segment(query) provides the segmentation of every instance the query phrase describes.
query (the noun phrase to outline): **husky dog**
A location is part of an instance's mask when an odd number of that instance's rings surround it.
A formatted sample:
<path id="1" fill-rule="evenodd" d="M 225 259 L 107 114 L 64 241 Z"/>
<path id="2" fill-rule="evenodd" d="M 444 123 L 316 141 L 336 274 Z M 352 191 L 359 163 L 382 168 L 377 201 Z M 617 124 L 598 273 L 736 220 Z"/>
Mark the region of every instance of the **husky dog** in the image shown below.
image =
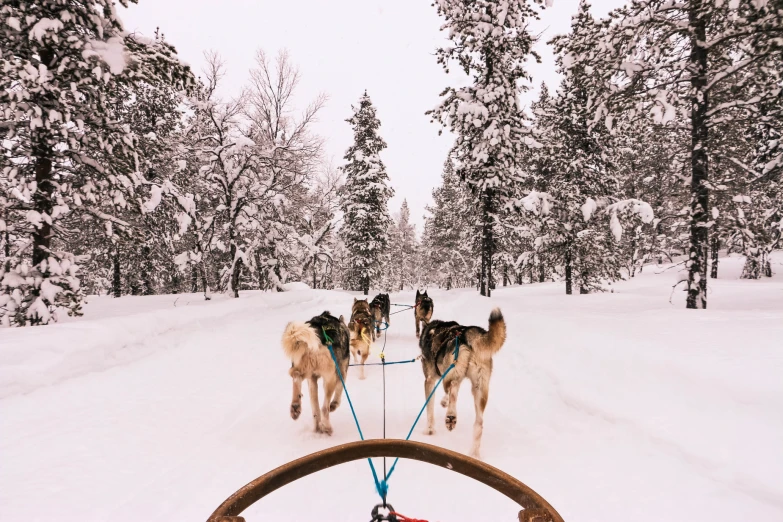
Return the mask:
<path id="1" fill-rule="evenodd" d="M 285 353 L 293 362 L 289 372 L 293 380 L 293 395 L 290 410 L 291 417 L 295 420 L 301 415 L 302 381 L 307 379 L 316 432 L 331 435 L 332 429 L 328 415 L 340 405 L 343 387 L 327 345 L 326 334 L 331 338 L 333 351 L 343 377 L 346 378 L 349 364 L 349 346 L 350 334 L 342 316 L 338 319 L 326 311 L 306 322 L 291 322 L 286 326 L 282 339 L 282 346 Z M 323 379 L 323 385 L 325 396 L 323 406 L 319 411 L 318 387 L 317 382 L 319 377 Z"/>
<path id="2" fill-rule="evenodd" d="M 372 343 L 375 339 L 375 332 L 369 304 L 367 300 L 358 300 L 354 297 L 351 319 L 348 325 L 350 333 L 350 351 L 354 358 L 355 363 L 361 362 L 360 375 L 360 379 L 365 379 L 364 365 L 370 353 Z"/>
<path id="3" fill-rule="evenodd" d="M 376 336 L 380 334 L 379 324 L 385 320 L 387 326 L 390 322 L 390 300 L 388 294 L 377 294 L 370 304 L 370 310 L 374 325 L 373 324 Z"/>
<path id="4" fill-rule="evenodd" d="M 425 398 L 431 394 L 436 383 L 452 363 L 456 365 L 443 380 L 443 387 L 446 395 L 441 403 L 442 407 L 447 407 L 446 426 L 448 430 L 453 430 L 457 421 L 457 397 L 460 385 L 466 376 L 470 381 L 474 399 L 476 416 L 473 431 L 473 443 L 471 455 L 480 459 L 480 446 L 483 429 L 483 415 L 488 399 L 489 383 L 492 370 L 492 357 L 503 345 L 506 338 L 506 325 L 500 309 L 496 308 L 490 313 L 488 330 L 475 326 L 462 326 L 455 322 L 436 320 L 425 325 L 419 341 L 422 357 L 422 363 L 425 379 Z M 431 400 L 427 406 L 428 434 L 434 434 L 434 404 Z M 454 354 L 458 339 L 458 354 L 456 360 Z"/>
<path id="5" fill-rule="evenodd" d="M 416 332 L 416 337 L 420 337 L 420 324 L 423 328 L 430 322 L 434 308 L 434 304 L 431 298 L 428 297 L 426 289 L 423 294 L 417 289 L 414 313 Z"/>

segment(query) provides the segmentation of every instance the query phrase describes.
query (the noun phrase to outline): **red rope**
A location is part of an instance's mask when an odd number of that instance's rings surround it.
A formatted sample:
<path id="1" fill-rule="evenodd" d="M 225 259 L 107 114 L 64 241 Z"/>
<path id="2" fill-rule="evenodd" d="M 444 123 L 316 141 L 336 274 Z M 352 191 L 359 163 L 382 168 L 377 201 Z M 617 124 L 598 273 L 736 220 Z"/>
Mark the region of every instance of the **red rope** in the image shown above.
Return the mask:
<path id="1" fill-rule="evenodd" d="M 400 522 L 428 522 L 428 521 L 421 519 L 416 519 L 407 517 L 396 512 L 390 512 L 390 514 L 396 516 Z"/>

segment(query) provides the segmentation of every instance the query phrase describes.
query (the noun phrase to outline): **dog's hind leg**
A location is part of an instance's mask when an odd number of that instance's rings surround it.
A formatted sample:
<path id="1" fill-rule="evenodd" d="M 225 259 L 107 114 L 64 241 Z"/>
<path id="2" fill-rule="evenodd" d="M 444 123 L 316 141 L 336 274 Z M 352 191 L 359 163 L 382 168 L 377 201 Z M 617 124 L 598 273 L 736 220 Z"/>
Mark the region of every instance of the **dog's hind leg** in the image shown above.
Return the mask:
<path id="1" fill-rule="evenodd" d="M 311 405 L 312 412 L 314 420 L 315 427 L 315 431 L 318 432 L 320 431 L 321 419 L 318 396 L 317 377 L 314 376 L 309 378 L 308 383 L 309 393 Z"/>
<path id="2" fill-rule="evenodd" d="M 483 420 L 484 412 L 488 400 L 489 382 L 485 379 L 480 379 L 472 388 L 476 415 L 473 430 L 473 443 L 471 451 L 471 456 L 480 460 L 480 448 L 483 431 Z"/>
<path id="3" fill-rule="evenodd" d="M 443 383 L 444 392 L 444 396 L 441 402 L 441 406 L 445 408 L 446 407 L 448 406 L 449 402 L 449 388 L 451 384 L 451 381 L 447 381 Z"/>
<path id="4" fill-rule="evenodd" d="M 459 377 L 451 380 L 448 389 L 448 401 L 446 419 L 446 426 L 449 431 L 453 430 L 456 426 L 457 420 L 457 400 L 459 388 L 462 381 Z"/>
<path id="5" fill-rule="evenodd" d="M 434 403 L 431 399 L 427 405 L 427 426 L 424 432 L 427 435 L 432 435 L 435 433 L 434 422 Z M 437 381 L 433 376 L 428 375 L 425 379 L 425 400 L 429 397 L 432 392 Z"/>
<path id="6" fill-rule="evenodd" d="M 293 381 L 293 389 L 292 400 L 290 408 L 290 414 L 293 420 L 297 420 L 301 414 L 301 401 L 302 395 L 301 391 L 302 381 L 302 376 L 292 368 L 291 373 Z"/>
<path id="7" fill-rule="evenodd" d="M 330 412 L 334 411 L 339 407 L 341 403 L 341 399 L 344 388 L 342 382 L 338 380 L 336 384 L 334 396 L 331 402 L 330 407 Z M 341 368 L 343 379 L 347 379 L 348 363 L 346 362 Z"/>
<path id="8" fill-rule="evenodd" d="M 336 388 L 336 384 L 338 379 L 336 375 L 324 376 L 323 379 L 325 397 L 323 407 L 321 412 L 322 414 L 319 432 L 329 435 L 333 434 L 329 416 L 330 412 L 330 407 Z"/>
<path id="9" fill-rule="evenodd" d="M 366 378 L 365 375 L 365 363 L 369 355 L 369 349 L 367 353 L 362 353 L 362 356 L 360 370 L 360 380 L 364 380 Z"/>

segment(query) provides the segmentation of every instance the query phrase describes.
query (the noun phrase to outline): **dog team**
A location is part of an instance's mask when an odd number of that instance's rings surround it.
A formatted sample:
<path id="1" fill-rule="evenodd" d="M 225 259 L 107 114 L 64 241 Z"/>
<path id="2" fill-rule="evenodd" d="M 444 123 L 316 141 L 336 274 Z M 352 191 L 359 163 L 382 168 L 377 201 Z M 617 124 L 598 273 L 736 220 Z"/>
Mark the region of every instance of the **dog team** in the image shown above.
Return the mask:
<path id="1" fill-rule="evenodd" d="M 346 323 L 343 316 L 336 318 L 327 311 L 305 322 L 291 322 L 286 326 L 282 339 L 283 350 L 293 363 L 289 371 L 293 381 L 293 395 L 290 410 L 291 417 L 296 421 L 302 412 L 302 381 L 307 380 L 316 433 L 332 434 L 329 416 L 341 403 L 343 387 L 336 367 L 346 380 L 351 354 L 360 368 L 360 380 L 365 378 L 364 365 L 370 353 L 372 343 L 380 333 L 380 324 L 390 324 L 390 302 L 388 294 L 379 294 L 371 301 L 354 299 L 350 321 Z M 431 320 L 434 310 L 433 300 L 424 292 L 417 291 L 414 308 L 415 330 L 418 339 L 425 382 L 424 389 L 425 400 L 429 397 L 438 381 L 453 363 L 453 368 L 443 380 L 444 397 L 440 404 L 446 408 L 446 428 L 451 431 L 455 428 L 457 420 L 457 398 L 461 383 L 466 377 L 470 382 L 474 400 L 475 414 L 471 455 L 480 459 L 480 446 L 483 430 L 483 415 L 487 404 L 493 356 L 503 346 L 506 336 L 506 325 L 500 309 L 496 308 L 490 313 L 488 329 L 475 326 L 464 326 L 453 321 Z M 427 403 L 427 423 L 426 434 L 434 434 L 434 401 Z M 323 378 L 324 404 L 319 408 L 317 380 Z M 335 360 L 327 347 L 330 340 Z"/>

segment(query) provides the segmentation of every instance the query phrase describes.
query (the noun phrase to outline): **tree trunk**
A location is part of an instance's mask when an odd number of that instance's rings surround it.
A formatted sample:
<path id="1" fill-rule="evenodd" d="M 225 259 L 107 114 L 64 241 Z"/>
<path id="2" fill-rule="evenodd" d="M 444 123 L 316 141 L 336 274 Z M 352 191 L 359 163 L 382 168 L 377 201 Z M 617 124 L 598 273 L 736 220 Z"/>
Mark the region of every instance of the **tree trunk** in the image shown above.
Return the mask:
<path id="1" fill-rule="evenodd" d="M 508 265 L 504 263 L 503 272 L 503 287 L 508 286 L 509 277 L 508 274 Z"/>
<path id="2" fill-rule="evenodd" d="M 711 244 L 711 270 L 710 277 L 714 279 L 718 279 L 719 252 L 720 246 L 720 240 L 716 233 L 713 233 Z"/>
<path id="3" fill-rule="evenodd" d="M 570 247 L 567 247 L 565 255 L 565 270 L 566 292 L 567 296 L 572 294 L 572 257 Z"/>
<path id="4" fill-rule="evenodd" d="M 540 262 L 539 265 L 538 283 L 542 283 L 546 281 L 546 272 L 544 264 Z"/>
<path id="5" fill-rule="evenodd" d="M 191 265 L 191 292 L 193 293 L 197 293 L 198 291 L 198 273 L 197 266 L 195 265 Z"/>
<path id="6" fill-rule="evenodd" d="M 6 224 L 4 233 L 5 239 L 4 248 L 5 268 L 6 273 L 10 270 L 11 263 L 10 256 L 11 258 L 10 241 L 10 220 L 8 215 L 8 211 L 6 209 L 5 218 L 5 222 Z"/>
<path id="7" fill-rule="evenodd" d="M 206 271 L 203 265 L 203 261 L 199 264 L 199 269 L 201 277 L 203 290 L 204 292 L 205 300 L 211 300 L 211 292 L 210 287 L 207 280 Z"/>
<path id="8" fill-rule="evenodd" d="M 761 278 L 763 261 L 760 249 L 756 248 L 746 248 L 746 259 L 741 276 L 742 279 L 757 279 Z"/>
<path id="9" fill-rule="evenodd" d="M 154 284 L 152 280 L 152 263 L 150 258 L 151 254 L 151 248 L 146 244 L 144 244 L 141 251 L 142 259 L 141 280 L 142 278 L 142 295 L 154 295 Z"/>
<path id="10" fill-rule="evenodd" d="M 480 295 L 490 297 L 492 288 L 492 259 L 494 247 L 493 212 L 493 194 L 491 190 L 487 189 L 483 198 L 484 205 L 482 216 L 483 223 L 482 228 L 482 239 L 481 254 L 482 258 L 481 269 L 482 267 Z"/>
<path id="11" fill-rule="evenodd" d="M 113 297 L 117 298 L 121 297 L 121 275 L 120 254 L 118 245 L 114 245 L 112 253 L 113 274 L 112 281 L 112 291 Z"/>
<path id="12" fill-rule="evenodd" d="M 763 273 L 765 277 L 770 277 L 770 279 L 773 275 L 772 273 L 771 262 L 766 252 L 765 253 L 763 257 Z"/>
<path id="13" fill-rule="evenodd" d="M 35 176 L 37 187 L 33 200 L 35 211 L 42 215 L 51 216 L 53 206 L 51 197 L 54 187 L 52 180 L 52 162 L 50 158 L 51 148 L 41 137 L 40 141 L 36 144 L 33 152 L 36 157 L 35 164 Z M 33 245 L 32 264 L 37 267 L 50 256 L 51 232 L 51 225 L 43 218 L 38 225 L 33 227 Z"/>
<path id="14" fill-rule="evenodd" d="M 171 294 L 178 294 L 180 290 L 180 277 L 178 269 L 175 268 L 172 274 L 171 279 Z"/>
<path id="15" fill-rule="evenodd" d="M 709 243 L 708 212 L 709 202 L 707 142 L 708 136 L 707 117 L 709 94 L 706 89 L 707 71 L 707 50 L 704 46 L 706 41 L 706 10 L 702 4 L 702 0 L 692 0 L 690 5 L 689 22 L 691 29 L 691 43 L 690 60 L 692 97 L 691 104 L 692 141 L 691 160 L 692 177 L 691 188 L 692 199 L 691 204 L 690 242 L 688 266 L 689 270 L 688 284 L 687 309 L 707 309 L 707 254 Z"/>
<path id="16" fill-rule="evenodd" d="M 230 294 L 235 298 L 239 298 L 239 285 L 242 267 L 242 260 L 237 258 L 238 250 L 235 239 L 235 223 L 231 222 L 229 225 L 229 237 L 230 253 L 232 261 L 232 267 L 230 277 Z"/>
<path id="17" fill-rule="evenodd" d="M 362 290 L 364 295 L 368 295 L 369 291 L 370 281 L 369 275 L 365 275 L 362 279 Z"/>

